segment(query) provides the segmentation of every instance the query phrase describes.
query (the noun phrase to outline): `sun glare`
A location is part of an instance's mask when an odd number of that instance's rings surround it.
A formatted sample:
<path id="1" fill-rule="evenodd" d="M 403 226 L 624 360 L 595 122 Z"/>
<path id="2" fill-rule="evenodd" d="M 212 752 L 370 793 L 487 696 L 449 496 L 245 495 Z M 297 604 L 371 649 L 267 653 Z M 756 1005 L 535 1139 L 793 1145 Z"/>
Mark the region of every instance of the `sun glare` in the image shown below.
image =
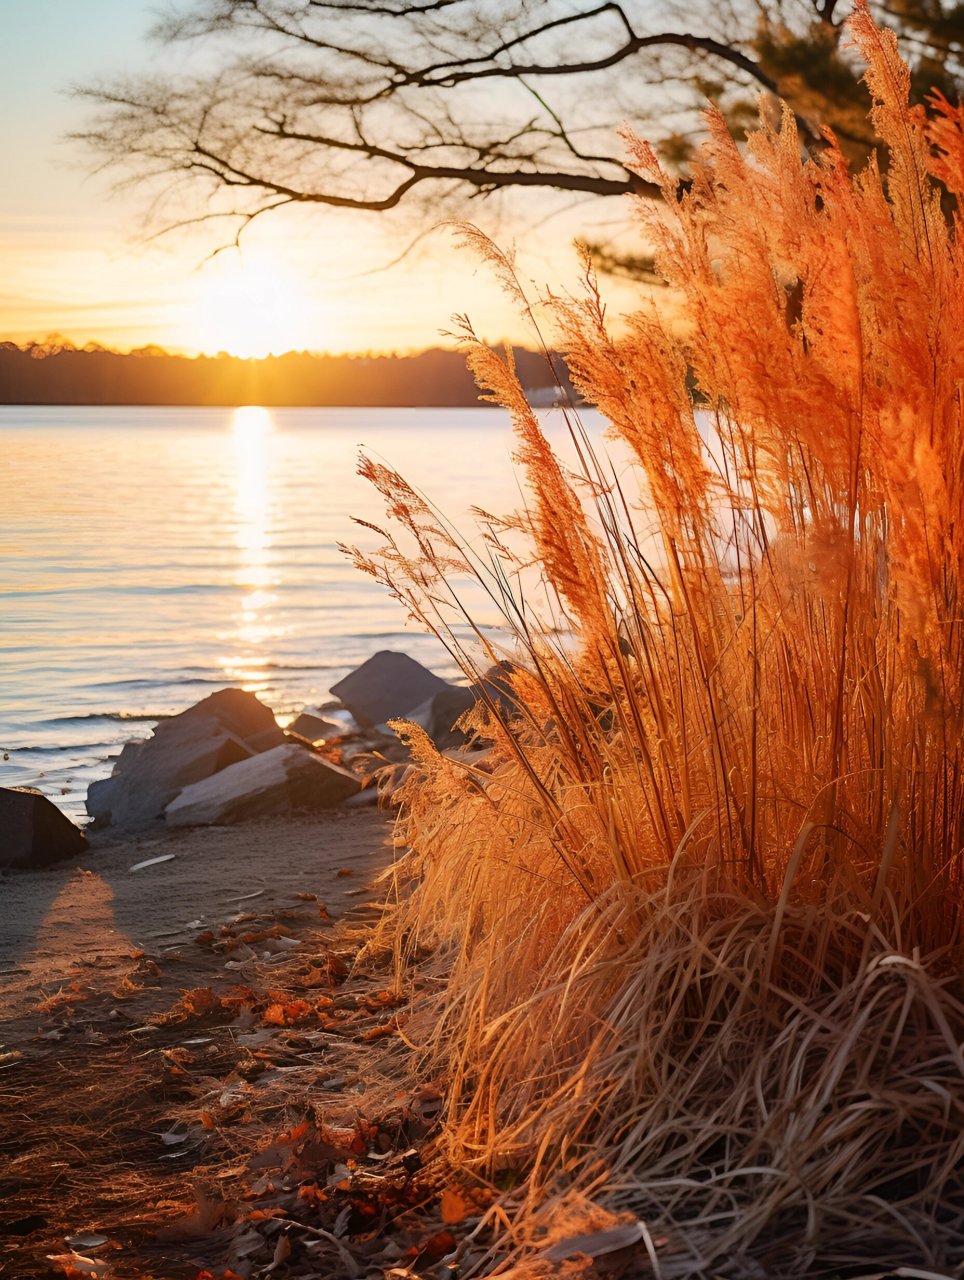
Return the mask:
<path id="1" fill-rule="evenodd" d="M 236 637 L 245 648 L 257 650 L 273 633 L 268 617 L 268 608 L 275 599 L 271 589 L 275 581 L 271 563 L 271 537 L 268 477 L 273 421 L 271 413 L 261 406 L 246 406 L 234 410 L 231 422 L 235 458 L 236 544 L 238 553 L 237 584 L 242 590 L 236 622 Z"/>
<path id="2" fill-rule="evenodd" d="M 261 249 L 222 254 L 201 270 L 195 306 L 195 333 L 193 345 L 205 352 L 223 351 L 242 358 L 259 358 L 292 350 L 309 349 L 318 350 L 326 345 L 326 335 L 320 322 L 318 302 L 310 298 L 302 279 L 276 255 Z"/>

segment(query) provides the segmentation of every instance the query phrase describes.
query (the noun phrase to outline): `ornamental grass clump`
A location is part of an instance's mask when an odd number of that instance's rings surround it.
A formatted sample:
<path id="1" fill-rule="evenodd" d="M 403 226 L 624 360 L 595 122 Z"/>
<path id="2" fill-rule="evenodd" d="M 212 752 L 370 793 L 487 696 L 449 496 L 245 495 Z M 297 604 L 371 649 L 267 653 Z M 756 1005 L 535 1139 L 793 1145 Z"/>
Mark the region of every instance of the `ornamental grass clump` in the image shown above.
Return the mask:
<path id="1" fill-rule="evenodd" d="M 437 993 L 408 1031 L 421 1069 L 447 1081 L 444 1150 L 458 1165 L 518 1184 L 501 1208 L 506 1229 L 521 1248 L 558 1236 L 561 1207 L 634 1215 L 652 1271 L 663 1276 L 868 1275 L 865 1266 L 960 1267 L 964 1256 L 964 1019 L 962 971 L 964 574 L 964 111 L 935 97 L 928 112 L 908 105 L 909 76 L 891 37 L 860 6 L 851 21 L 886 162 L 852 175 L 834 139 L 805 161 L 789 110 L 737 146 L 716 111 L 689 189 L 681 195 L 645 143 L 627 137 L 634 168 L 665 188 L 663 208 L 639 207 L 673 304 L 643 308 L 615 338 L 589 268 L 583 296 L 543 301 L 576 387 L 605 416 L 627 466 L 610 464 L 569 410 L 575 467 L 559 461 L 508 362 L 470 338 L 470 362 L 485 393 L 512 412 L 525 508 L 507 520 L 479 513 L 484 542 L 464 540 L 392 470 L 364 463 L 393 513 L 392 533 L 377 555 L 357 557 L 448 643 L 474 679 L 489 661 L 511 659 L 466 723 L 491 745 L 482 765 L 441 755 L 417 726 L 405 727 L 418 768 L 403 788 L 398 904 L 390 919 L 402 967 L 434 972 Z M 501 614 L 501 643 L 461 611 L 459 583 L 469 574 Z M 511 262 L 470 232 L 514 290 Z"/>

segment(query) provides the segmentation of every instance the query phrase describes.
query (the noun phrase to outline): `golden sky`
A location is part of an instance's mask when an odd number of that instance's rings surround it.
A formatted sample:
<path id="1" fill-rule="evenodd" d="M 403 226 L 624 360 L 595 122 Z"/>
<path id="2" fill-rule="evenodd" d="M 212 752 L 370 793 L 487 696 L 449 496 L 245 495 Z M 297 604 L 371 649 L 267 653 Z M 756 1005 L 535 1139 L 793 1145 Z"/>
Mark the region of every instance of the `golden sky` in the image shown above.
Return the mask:
<path id="1" fill-rule="evenodd" d="M 467 312 L 483 337 L 533 342 L 486 270 L 453 246 L 451 231 L 437 229 L 401 265 L 383 271 L 419 228 L 411 219 L 316 209 L 285 211 L 254 224 L 244 238 L 242 251 L 207 257 L 216 242 L 180 233 L 145 245 L 142 206 L 136 191 L 115 195 L 105 177 L 91 174 L 82 150 L 63 136 L 83 124 L 85 106 L 65 93 L 71 84 L 121 72 L 163 67 L 163 54 L 145 40 L 156 6 L 146 0 L 17 0 L 4 0 L 0 74 L 0 174 L 0 338 L 21 342 L 57 333 L 80 345 L 92 341 L 123 349 L 152 344 L 187 353 L 224 351 L 255 356 L 295 349 L 322 351 L 408 350 L 436 344 L 454 314 Z M 584 208 L 543 223 L 541 211 L 530 203 L 530 222 L 498 226 L 483 204 L 472 209 L 478 224 L 505 243 L 517 240 L 524 275 L 557 288 L 574 283 L 575 266 L 569 243 L 585 226 Z M 632 305 L 627 288 L 608 289 L 616 310 Z M 602 216 L 613 220 L 625 214 L 610 201 Z"/>

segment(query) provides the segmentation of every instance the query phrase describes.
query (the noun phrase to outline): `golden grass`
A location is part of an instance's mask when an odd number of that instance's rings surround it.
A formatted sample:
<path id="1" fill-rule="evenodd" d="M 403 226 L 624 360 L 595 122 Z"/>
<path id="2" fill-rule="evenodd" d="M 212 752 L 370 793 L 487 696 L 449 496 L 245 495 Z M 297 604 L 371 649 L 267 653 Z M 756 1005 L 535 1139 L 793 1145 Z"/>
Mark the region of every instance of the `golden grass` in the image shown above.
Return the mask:
<path id="1" fill-rule="evenodd" d="M 580 464 L 573 472 L 556 458 L 509 365 L 470 337 L 470 359 L 483 390 L 513 413 L 527 508 L 507 521 L 479 513 L 486 549 L 472 549 L 392 470 L 364 464 L 387 500 L 395 531 L 376 555 L 356 557 L 451 647 L 469 674 L 503 654 L 460 610 L 456 576 L 471 573 L 503 615 L 518 714 L 491 700 L 473 722 L 493 743 L 484 771 L 443 758 L 414 726 L 408 729 L 419 771 L 405 786 L 401 832 L 410 847 L 393 928 L 403 971 L 432 949 L 439 993 L 424 1009 L 419 1063 L 449 1081 L 445 1137 L 450 1157 L 487 1173 L 517 1167 L 527 1179 L 512 1226 L 520 1245 L 535 1242 L 574 1195 L 645 1220 L 658 1275 L 835 1275 L 853 1265 L 961 1266 L 964 1255 L 964 1086 L 961 919 L 964 842 L 962 579 L 964 575 L 964 245 L 956 199 L 964 188 L 964 116 L 941 101 L 932 120 L 907 105 L 908 77 L 893 40 L 860 6 L 851 21 L 889 166 L 851 175 L 835 142 L 804 164 L 791 114 L 736 147 L 715 111 L 690 192 L 679 200 L 647 145 L 627 139 L 638 170 L 667 184 L 665 208 L 641 213 L 679 307 L 672 331 L 654 307 L 642 307 L 625 338 L 612 338 L 590 270 L 583 297 L 544 303 L 578 388 L 599 407 L 635 468 L 617 473 L 594 451 L 574 411 L 566 416 Z M 510 260 L 469 232 L 527 308 Z M 691 370 L 704 408 L 688 392 Z"/>

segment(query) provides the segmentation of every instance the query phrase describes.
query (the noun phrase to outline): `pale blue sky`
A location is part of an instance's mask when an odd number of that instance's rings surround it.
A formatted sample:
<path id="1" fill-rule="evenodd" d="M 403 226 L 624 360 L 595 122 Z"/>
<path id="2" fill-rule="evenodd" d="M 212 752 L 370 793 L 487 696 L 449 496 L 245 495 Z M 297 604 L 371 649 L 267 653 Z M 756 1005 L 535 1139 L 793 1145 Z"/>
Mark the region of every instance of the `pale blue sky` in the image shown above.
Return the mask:
<path id="1" fill-rule="evenodd" d="M 80 104 L 66 95 L 68 86 L 123 68 L 144 69 L 158 53 L 144 40 L 158 6 L 131 0 L 0 0 L 0 155 L 5 180 L 0 187 L 0 219 L 18 215 L 68 217 L 65 201 L 80 200 L 80 208 L 72 208 L 74 216 L 96 211 L 98 202 L 85 190 L 84 175 L 76 172 L 70 181 L 64 171 L 71 152 L 60 140 L 77 122 Z"/>

